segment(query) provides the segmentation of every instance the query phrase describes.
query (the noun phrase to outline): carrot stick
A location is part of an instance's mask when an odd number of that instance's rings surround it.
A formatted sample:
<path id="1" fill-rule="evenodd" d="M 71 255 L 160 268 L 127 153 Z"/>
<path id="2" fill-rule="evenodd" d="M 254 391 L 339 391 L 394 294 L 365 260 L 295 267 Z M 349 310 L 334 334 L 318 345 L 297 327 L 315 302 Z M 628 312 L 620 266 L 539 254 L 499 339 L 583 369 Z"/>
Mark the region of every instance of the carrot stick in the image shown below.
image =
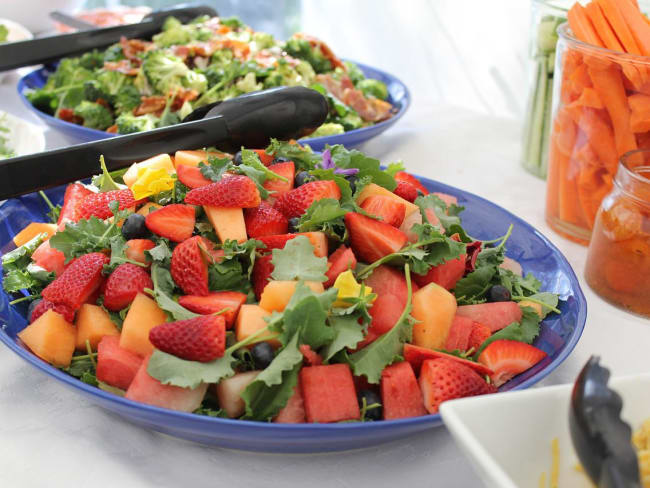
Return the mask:
<path id="1" fill-rule="evenodd" d="M 559 218 L 559 185 L 560 171 L 563 164 L 561 161 L 565 159 L 568 160 L 568 157 L 558 150 L 555 140 L 555 130 L 551 138 L 549 156 L 549 160 L 547 180 L 546 212 L 547 216 L 555 219 Z"/>
<path id="2" fill-rule="evenodd" d="M 609 191 L 610 187 L 606 185 L 601 176 L 603 170 L 591 164 L 582 164 L 577 179 L 577 186 L 578 200 L 582 208 L 583 213 L 590 228 L 593 228 L 596 215 L 601 202 Z"/>
<path id="3" fill-rule="evenodd" d="M 647 22 L 643 20 L 643 16 L 637 7 L 632 4 L 630 0 L 619 0 L 616 4 L 621 15 L 628 27 L 642 54 L 646 56 L 650 55 L 650 26 Z"/>
<path id="4" fill-rule="evenodd" d="M 572 223 L 579 226 L 583 226 L 585 220 L 582 214 L 582 210 L 576 199 L 577 185 L 576 186 L 578 160 L 571 160 L 565 157 L 560 158 L 559 183 L 558 194 L 559 192 L 559 217 L 562 221 Z"/>
<path id="5" fill-rule="evenodd" d="M 588 16 L 584 7 L 576 2 L 568 12 L 567 18 L 572 31 L 578 39 L 589 44 L 597 46 L 604 47 L 604 44 L 598 35 L 591 21 Z"/>
<path id="6" fill-rule="evenodd" d="M 642 54 L 641 50 L 638 45 L 633 35 L 623 17 L 618 7 L 616 0 L 592 0 L 597 2 L 601 8 L 605 16 L 626 52 L 632 54 Z"/>
<path id="7" fill-rule="evenodd" d="M 581 94 L 578 99 L 573 102 L 576 105 L 600 109 L 604 108 L 603 102 L 595 89 L 590 87 L 586 87 Z"/>
<path id="8" fill-rule="evenodd" d="M 639 93 L 628 96 L 628 104 L 632 112 L 639 112 L 650 111 L 650 95 L 642 94 Z"/>
<path id="9" fill-rule="evenodd" d="M 650 131 L 650 111 L 632 111 L 630 119 L 630 127 L 633 133 L 642 133 Z"/>
<path id="10" fill-rule="evenodd" d="M 615 171 L 618 159 L 613 131 L 609 126 L 601 117 L 596 109 L 589 108 L 585 107 L 580 110 L 570 110 L 570 113 L 580 129 L 585 133 L 589 142 L 600 160 L 609 168 L 613 168 L 612 171 Z"/>
<path id="11" fill-rule="evenodd" d="M 577 127 L 566 107 L 562 107 L 558 111 L 555 118 L 555 142 L 558 150 L 563 154 L 569 157 L 572 155 L 576 143 Z"/>

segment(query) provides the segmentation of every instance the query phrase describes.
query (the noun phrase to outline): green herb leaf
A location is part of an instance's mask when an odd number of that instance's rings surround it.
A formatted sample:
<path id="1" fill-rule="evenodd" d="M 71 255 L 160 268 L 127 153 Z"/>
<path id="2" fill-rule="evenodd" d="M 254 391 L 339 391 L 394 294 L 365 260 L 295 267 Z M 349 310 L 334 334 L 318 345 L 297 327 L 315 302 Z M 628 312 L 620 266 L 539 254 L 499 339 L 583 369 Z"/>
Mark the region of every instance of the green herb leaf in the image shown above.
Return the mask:
<path id="1" fill-rule="evenodd" d="M 354 349 L 358 343 L 362 341 L 364 337 L 363 327 L 359 324 L 357 316 L 330 316 L 328 320 L 330 325 L 335 333 L 334 340 L 324 348 L 323 355 L 324 362 L 327 362 L 340 351 L 344 350 L 347 348 Z"/>
<path id="2" fill-rule="evenodd" d="M 427 210 L 432 209 L 445 231 L 445 235 L 451 236 L 457 233 L 463 242 L 467 243 L 475 240 L 468 236 L 465 230 L 463 229 L 459 215 L 464 208 L 454 204 L 448 206 L 444 201 L 440 199 L 437 195 L 431 193 L 425 196 L 421 196 L 416 199 L 414 203 L 419 206 L 422 217 L 424 223 L 430 223 L 427 214 Z"/>
<path id="3" fill-rule="evenodd" d="M 270 145 L 267 147 L 265 152 L 270 155 L 273 155 L 277 158 L 282 157 L 294 162 L 296 166 L 296 172 L 312 170 L 318 162 L 322 160 L 321 156 L 313 153 L 308 146 L 295 144 L 283 141 L 279 141 L 276 139 L 272 139 Z"/>
<path id="4" fill-rule="evenodd" d="M 102 174 L 96 176 L 92 178 L 92 184 L 99 189 L 100 192 L 105 192 L 122 189 L 113 179 L 107 169 L 103 154 L 100 157 L 100 166 L 102 170 Z"/>
<path id="5" fill-rule="evenodd" d="M 100 252 L 110 247 L 110 242 L 112 238 L 121 236 L 121 231 L 116 225 L 107 221 L 101 220 L 94 216 L 87 220 L 83 218 L 76 223 L 66 223 L 65 229 L 54 234 L 50 239 L 50 246 L 63 252 L 67 263 L 74 258 L 93 252 Z"/>
<path id="6" fill-rule="evenodd" d="M 299 236 L 286 242 L 284 249 L 273 249 L 271 263 L 275 266 L 271 276 L 275 280 L 300 280 L 322 282 L 327 280 L 325 273 L 327 270 L 327 258 L 323 257 L 316 257 L 314 254 L 314 247 L 306 236 Z"/>
<path id="7" fill-rule="evenodd" d="M 486 292 L 492 285 L 492 280 L 497 272 L 497 268 L 493 266 L 487 266 L 479 268 L 468 274 L 457 282 L 454 291 L 456 297 L 459 304 L 467 304 L 480 303 L 486 300 L 484 298 Z"/>
<path id="8" fill-rule="evenodd" d="M 231 352 L 211 362 L 206 362 L 188 361 L 155 349 L 149 360 L 147 371 L 151 376 L 157 379 L 164 384 L 168 384 L 185 388 L 196 388 L 202 383 L 218 383 L 221 379 L 233 376 L 235 372 L 232 367 L 235 360 Z"/>
<path id="9" fill-rule="evenodd" d="M 156 263 L 153 263 L 151 273 L 154 288 L 151 292 L 159 307 L 165 311 L 174 320 L 185 320 L 201 316 L 183 307 L 173 298 L 173 294 L 175 287 L 171 274 L 167 269 Z"/>
<path id="10" fill-rule="evenodd" d="M 341 207 L 339 201 L 330 198 L 314 201 L 300 218 L 298 229 L 299 232 L 307 232 L 320 231 L 325 233 L 329 237 L 344 242 L 347 238 L 347 230 L 343 218 L 347 211 Z"/>

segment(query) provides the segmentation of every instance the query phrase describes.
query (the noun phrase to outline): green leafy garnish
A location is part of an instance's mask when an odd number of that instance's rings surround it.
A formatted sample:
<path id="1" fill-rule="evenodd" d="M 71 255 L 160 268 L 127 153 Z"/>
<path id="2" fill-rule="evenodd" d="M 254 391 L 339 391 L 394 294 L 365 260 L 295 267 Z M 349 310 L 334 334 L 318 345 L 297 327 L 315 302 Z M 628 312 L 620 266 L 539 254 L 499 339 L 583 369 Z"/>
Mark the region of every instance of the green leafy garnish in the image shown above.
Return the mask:
<path id="1" fill-rule="evenodd" d="M 299 236 L 286 242 L 284 249 L 273 249 L 271 262 L 275 266 L 271 276 L 274 280 L 300 280 L 322 282 L 327 280 L 325 273 L 327 270 L 327 258 L 323 257 L 316 257 L 314 254 L 314 247 L 306 236 Z"/>
<path id="2" fill-rule="evenodd" d="M 3 283 L 4 290 L 8 293 L 13 293 L 23 289 L 29 290 L 34 294 L 40 293 L 41 289 L 54 279 L 54 273 L 50 273 L 31 262 L 31 257 L 34 252 L 47 237 L 47 234 L 42 232 L 23 245 L 3 255 L 1 260 L 4 274 Z"/>
<path id="3" fill-rule="evenodd" d="M 493 334 L 487 339 L 482 344 L 474 355 L 474 360 L 477 360 L 481 353 L 488 345 L 497 340 L 503 339 L 519 341 L 531 344 L 535 338 L 539 335 L 540 323 L 542 319 L 532 307 L 522 307 L 522 318 L 520 322 L 514 322 Z"/>
<path id="4" fill-rule="evenodd" d="M 175 285 L 169 270 L 157 263 L 152 264 L 151 273 L 154 289 L 146 291 L 152 294 L 158 305 L 162 309 L 170 315 L 173 320 L 185 320 L 201 316 L 181 306 L 173 297 Z"/>
<path id="5" fill-rule="evenodd" d="M 100 166 L 103 173 L 92 178 L 92 184 L 99 189 L 100 192 L 105 192 L 117 190 L 120 190 L 121 188 L 113 179 L 107 168 L 105 162 L 104 157 L 102 154 L 100 157 Z"/>

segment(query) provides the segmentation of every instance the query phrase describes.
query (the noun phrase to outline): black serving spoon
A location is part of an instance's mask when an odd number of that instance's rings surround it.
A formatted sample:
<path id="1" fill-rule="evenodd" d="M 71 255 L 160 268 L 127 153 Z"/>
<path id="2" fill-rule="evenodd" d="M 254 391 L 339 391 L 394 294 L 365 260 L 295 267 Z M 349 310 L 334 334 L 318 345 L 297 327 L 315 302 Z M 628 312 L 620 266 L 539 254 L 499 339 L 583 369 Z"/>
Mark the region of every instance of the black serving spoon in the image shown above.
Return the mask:
<path id="1" fill-rule="evenodd" d="M 637 455 L 631 441 L 631 427 L 619 417 L 623 403 L 621 397 L 607 386 L 610 374 L 608 369 L 600 366 L 598 357 L 592 356 L 580 373 L 576 381 L 572 392 L 569 419 L 570 432 L 573 444 L 583 467 L 593 482 L 600 488 L 641 488 Z"/>
<path id="2" fill-rule="evenodd" d="M 157 10 L 145 16 L 141 22 L 132 24 L 86 30 L 73 33 L 50 36 L 30 40 L 0 44 L 0 71 L 14 69 L 19 67 L 55 61 L 63 57 L 82 53 L 97 48 L 105 47 L 119 41 L 122 37 L 131 38 L 148 38 L 160 31 L 166 18 L 173 16 L 184 23 L 202 15 L 216 16 L 217 12 L 212 7 L 197 5 L 180 4 L 172 8 Z"/>
<path id="3" fill-rule="evenodd" d="M 236 98 L 202 107 L 193 112 L 180 124 L 128 135 L 114 137 L 39 153 L 0 160 L 0 201 L 85 178 L 97 173 L 100 155 L 104 155 L 108 171 L 121 169 L 141 160 L 163 153 L 172 153 L 180 149 L 195 149 L 214 145 L 221 150 L 233 152 L 243 147 L 262 148 L 269 144 L 271 138 L 284 140 L 297 139 L 311 133 L 324 122 L 328 112 L 327 100 L 319 92 L 303 87 L 279 87 L 263 91 L 250 93 Z"/>

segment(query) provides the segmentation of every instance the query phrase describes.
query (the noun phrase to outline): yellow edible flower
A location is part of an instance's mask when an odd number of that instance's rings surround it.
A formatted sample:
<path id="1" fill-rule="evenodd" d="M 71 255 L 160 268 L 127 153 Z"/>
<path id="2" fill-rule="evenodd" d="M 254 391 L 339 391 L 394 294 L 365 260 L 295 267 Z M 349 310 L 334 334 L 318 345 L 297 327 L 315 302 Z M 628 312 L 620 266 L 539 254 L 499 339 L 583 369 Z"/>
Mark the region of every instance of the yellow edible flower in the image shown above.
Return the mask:
<path id="1" fill-rule="evenodd" d="M 131 188 L 135 199 L 138 200 L 166 191 L 171 190 L 174 186 L 174 180 L 168 172 L 162 168 L 143 168 L 138 171 L 138 176 Z"/>
<path id="2" fill-rule="evenodd" d="M 352 305 L 349 301 L 345 300 L 345 298 L 360 298 L 361 286 L 356 280 L 351 270 L 347 270 L 338 276 L 333 285 L 334 288 L 338 289 L 337 299 L 332 306 L 339 307 L 348 307 Z M 372 292 L 372 287 L 365 286 L 363 296 L 369 296 Z"/>

